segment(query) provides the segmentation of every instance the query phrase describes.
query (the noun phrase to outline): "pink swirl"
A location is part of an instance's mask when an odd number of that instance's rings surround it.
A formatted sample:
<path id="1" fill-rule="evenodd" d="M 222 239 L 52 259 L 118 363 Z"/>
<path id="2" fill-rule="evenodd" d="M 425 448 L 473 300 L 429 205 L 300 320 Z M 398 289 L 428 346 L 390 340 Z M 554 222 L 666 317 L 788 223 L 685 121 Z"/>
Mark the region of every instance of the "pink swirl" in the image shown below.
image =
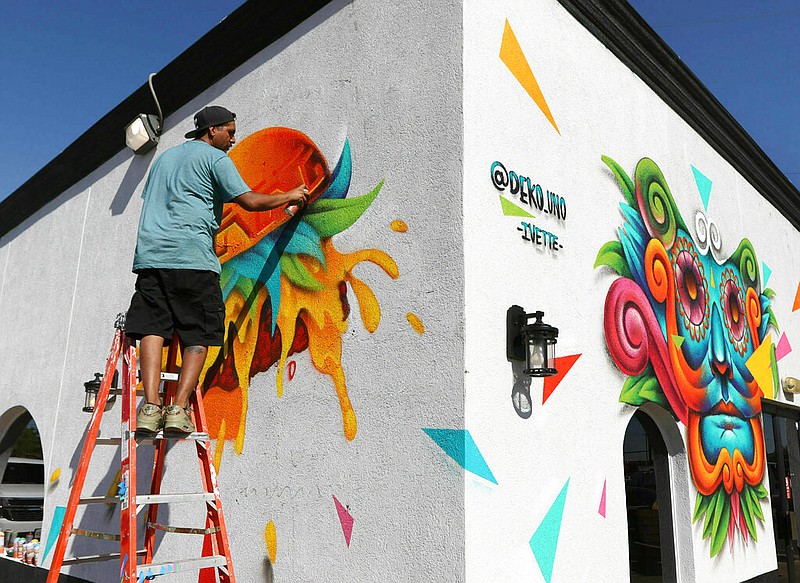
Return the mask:
<path id="1" fill-rule="evenodd" d="M 670 362 L 668 345 L 664 338 L 656 316 L 643 290 L 634 282 L 626 278 L 619 278 L 612 283 L 606 298 L 605 306 L 604 327 L 607 345 L 611 355 L 618 368 L 626 375 L 634 376 L 643 372 L 649 363 L 652 364 L 655 374 L 672 409 L 682 423 L 686 424 L 688 419 L 688 408 L 681 394 Z"/>

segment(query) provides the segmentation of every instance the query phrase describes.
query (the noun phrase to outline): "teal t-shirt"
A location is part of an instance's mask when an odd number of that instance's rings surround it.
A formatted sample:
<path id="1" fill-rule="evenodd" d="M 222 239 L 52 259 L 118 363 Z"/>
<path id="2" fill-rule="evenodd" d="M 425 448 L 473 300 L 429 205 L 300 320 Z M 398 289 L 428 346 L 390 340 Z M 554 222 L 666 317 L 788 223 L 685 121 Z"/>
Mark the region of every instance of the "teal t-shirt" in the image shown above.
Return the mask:
<path id="1" fill-rule="evenodd" d="M 223 204 L 250 190 L 226 153 L 202 141 L 193 140 L 167 150 L 155 161 L 147 179 L 142 196 L 144 201 L 139 223 L 137 242 L 133 265 L 133 272 L 148 268 L 193 269 L 220 272 L 220 263 L 214 251 L 214 239 L 221 221 Z"/>

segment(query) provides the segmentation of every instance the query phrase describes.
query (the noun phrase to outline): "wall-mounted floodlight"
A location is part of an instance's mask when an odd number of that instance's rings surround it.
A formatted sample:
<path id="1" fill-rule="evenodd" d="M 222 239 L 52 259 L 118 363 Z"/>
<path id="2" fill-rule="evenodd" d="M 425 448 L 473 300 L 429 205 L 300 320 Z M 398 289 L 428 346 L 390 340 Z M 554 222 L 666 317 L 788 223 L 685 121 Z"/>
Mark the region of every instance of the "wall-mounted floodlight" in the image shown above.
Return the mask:
<path id="1" fill-rule="evenodd" d="M 158 115 L 140 113 L 134 120 L 127 125 L 125 130 L 126 138 L 126 145 L 130 148 L 137 154 L 144 154 L 148 152 L 157 145 L 163 128 L 163 115 L 153 85 L 152 80 L 155 74 L 150 74 L 148 81 L 150 89 L 157 107 Z"/>
<path id="2" fill-rule="evenodd" d="M 786 377 L 783 381 L 783 390 L 787 393 L 794 393 L 792 394 L 800 393 L 800 380 L 793 377 Z"/>
<path id="3" fill-rule="evenodd" d="M 507 360 L 525 361 L 524 374 L 533 377 L 543 377 L 555 375 L 557 371 L 554 366 L 555 354 L 555 347 L 558 335 L 558 329 L 541 321 L 545 313 L 539 311 L 529 314 L 520 306 L 514 305 L 507 310 Z M 536 318 L 533 323 L 528 324 L 529 318 Z"/>

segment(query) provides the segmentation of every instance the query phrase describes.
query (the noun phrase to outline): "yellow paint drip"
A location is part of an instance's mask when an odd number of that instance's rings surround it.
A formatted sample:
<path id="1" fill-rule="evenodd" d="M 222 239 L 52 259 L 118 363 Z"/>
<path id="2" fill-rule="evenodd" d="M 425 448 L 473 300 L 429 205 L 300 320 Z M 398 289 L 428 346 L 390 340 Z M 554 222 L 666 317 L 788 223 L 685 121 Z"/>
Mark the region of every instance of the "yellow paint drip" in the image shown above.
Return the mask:
<path id="1" fill-rule="evenodd" d="M 277 553 L 277 540 L 274 522 L 271 519 L 267 524 L 265 529 L 264 536 L 267 553 L 271 563 L 275 565 Z"/>
<path id="2" fill-rule="evenodd" d="M 370 249 L 342 255 L 334 247 L 329 238 L 321 242 L 326 267 L 315 272 L 315 277 L 324 287 L 320 290 L 308 290 L 294 285 L 286 278 L 281 278 L 281 305 L 277 320 L 281 332 L 282 346 L 276 379 L 278 395 L 282 396 L 284 369 L 294 336 L 297 317 L 301 318 L 308 331 L 308 345 L 313 365 L 321 372 L 331 377 L 339 400 L 343 423 L 344 434 L 348 440 L 353 440 L 357 432 L 357 420 L 349 399 L 342 363 L 342 335 L 347 329 L 347 322 L 340 297 L 339 284 L 342 280 L 349 282 L 358 302 L 362 321 L 369 332 L 375 332 L 380 321 L 380 308 L 374 294 L 368 286 L 353 276 L 352 271 L 356 264 L 367 261 L 376 264 L 395 280 L 399 275 L 397 265 L 389 255 L 379 250 Z M 319 261 L 301 255 L 301 261 L 310 268 Z"/>
<path id="3" fill-rule="evenodd" d="M 52 473 L 49 480 L 49 483 L 53 483 L 59 480 L 61 474 L 61 470 L 60 468 L 56 468 Z"/>
<path id="4" fill-rule="evenodd" d="M 376 330 L 380 321 L 380 307 L 375 295 L 367 285 L 352 274 L 353 267 L 363 262 L 370 262 L 378 266 L 393 279 L 399 278 L 398 268 L 391 256 L 379 250 L 368 249 L 346 254 L 339 253 L 328 238 L 320 242 L 324 263 L 305 255 L 298 255 L 298 259 L 322 286 L 322 289 L 312 290 L 297 286 L 284 276 L 280 279 L 281 295 L 276 324 L 280 331 L 281 347 L 276 376 L 277 396 L 282 397 L 286 362 L 295 336 L 298 317 L 308 330 L 308 347 L 313 365 L 321 372 L 331 377 L 340 405 L 344 434 L 348 440 L 353 440 L 357 432 L 356 416 L 349 399 L 342 363 L 342 336 L 347 330 L 348 324 L 340 293 L 340 282 L 348 282 L 358 303 L 362 322 L 370 334 Z M 231 323 L 237 331 L 236 337 L 229 340 L 227 349 L 234 354 L 222 354 L 223 359 L 232 356 L 241 392 L 241 411 L 234 446 L 237 455 L 242 453 L 245 435 L 250 371 L 257 346 L 259 325 L 264 303 L 270 300 L 265 286 L 259 286 L 253 291 L 254 297 L 246 298 L 236 289 L 225 300 L 225 328 L 229 331 Z M 221 348 L 210 348 L 201 377 L 202 382 L 211 365 L 219 359 Z M 225 435 L 223 418 L 217 437 L 217 451 L 224 440 L 234 437 Z M 215 455 L 215 464 L 219 470 L 219 461 Z"/>
<path id="5" fill-rule="evenodd" d="M 407 232 L 408 228 L 407 224 L 401 220 L 394 220 L 390 225 L 391 229 L 397 232 L 403 233 Z"/>
<path id="6" fill-rule="evenodd" d="M 216 441 L 214 457 L 214 463 L 215 471 L 219 474 L 225 440 L 226 432 L 226 420 L 223 418 L 219 429 Z"/>
<path id="7" fill-rule="evenodd" d="M 419 334 L 424 334 L 425 328 L 423 323 L 418 316 L 410 312 L 405 315 L 411 327 Z"/>

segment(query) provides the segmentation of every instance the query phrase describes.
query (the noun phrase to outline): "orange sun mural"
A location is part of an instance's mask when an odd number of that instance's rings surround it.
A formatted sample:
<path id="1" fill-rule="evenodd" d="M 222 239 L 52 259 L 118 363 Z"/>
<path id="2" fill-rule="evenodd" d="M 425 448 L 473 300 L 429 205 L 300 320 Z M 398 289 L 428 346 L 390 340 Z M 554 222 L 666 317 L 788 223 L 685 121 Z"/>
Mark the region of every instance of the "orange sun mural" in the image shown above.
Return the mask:
<path id="1" fill-rule="evenodd" d="M 276 365 L 276 392 L 282 396 L 284 372 L 289 356 L 308 350 L 312 365 L 331 379 L 340 404 L 344 436 L 353 441 L 357 432 L 356 414 L 350 402 L 342 361 L 342 336 L 347 329 L 349 312 L 348 285 L 357 299 L 362 322 L 370 334 L 376 330 L 380 320 L 380 306 L 370 287 L 352 274 L 354 266 L 365 261 L 379 265 L 393 280 L 399 276 L 395 261 L 383 251 L 368 249 L 344 254 L 337 251 L 330 237 L 349 228 L 373 202 L 384 184 L 381 180 L 370 193 L 347 199 L 352 169 L 349 144 L 346 140 L 338 162 L 332 173 L 321 151 L 307 136 L 292 128 L 269 127 L 246 138 L 232 150 L 229 155 L 252 190 L 265 193 L 285 192 L 304 182 L 310 190 L 309 207 L 292 219 L 282 208 L 251 214 L 235 204 L 225 204 L 216 250 L 222 265 L 220 280 L 226 309 L 226 335 L 223 347 L 211 348 L 201 377 L 211 437 L 218 439 L 215 460 L 218 467 L 224 440 L 233 440 L 237 455 L 243 451 L 250 379 Z"/>

